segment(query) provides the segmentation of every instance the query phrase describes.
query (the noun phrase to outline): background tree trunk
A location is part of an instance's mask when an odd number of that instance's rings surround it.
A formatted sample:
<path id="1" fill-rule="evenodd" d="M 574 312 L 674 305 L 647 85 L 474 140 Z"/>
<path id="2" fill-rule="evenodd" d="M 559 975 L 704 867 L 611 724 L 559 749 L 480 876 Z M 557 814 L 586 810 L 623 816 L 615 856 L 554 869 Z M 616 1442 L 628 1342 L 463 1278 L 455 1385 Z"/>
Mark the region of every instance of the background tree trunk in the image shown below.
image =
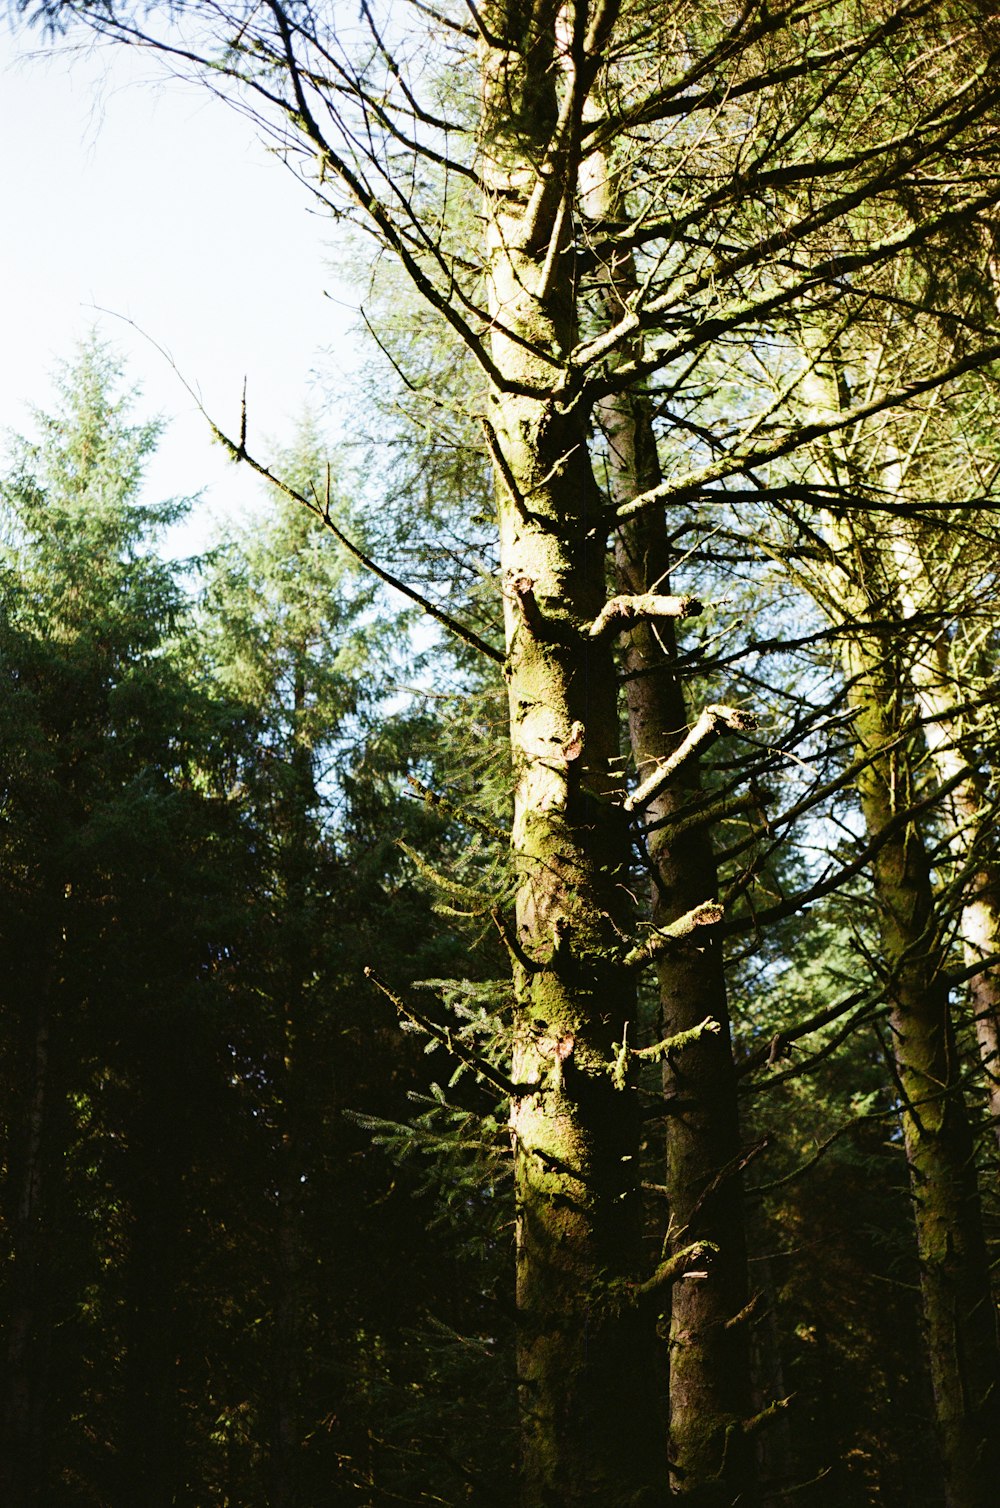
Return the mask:
<path id="1" fill-rule="evenodd" d="M 752 1407 L 746 1322 L 733 1323 L 748 1303 L 736 1085 L 721 942 L 701 930 L 657 959 L 661 1038 L 689 1030 L 709 1016 L 721 1027 L 662 1063 L 663 1097 L 683 1102 L 683 1111 L 666 1117 L 666 1184 L 669 1227 L 665 1255 L 674 1255 L 695 1242 L 709 1242 L 716 1250 L 697 1266 L 700 1276 L 681 1278 L 669 1291 L 669 1451 L 673 1493 L 705 1506 L 754 1502 L 752 1450 L 742 1431 Z M 708 828 L 697 824 L 675 834 L 671 823 L 688 812 L 700 793 L 698 760 L 693 756 L 644 808 L 653 927 L 664 928 L 717 895 L 717 878 Z M 677 645 L 673 619 L 640 620 L 624 638 L 621 661 L 633 764 L 641 781 L 679 747 L 690 728 L 684 690 L 676 671 Z M 608 396 L 597 405 L 596 416 L 607 445 L 607 485 L 611 502 L 619 508 L 662 481 L 649 402 L 639 391 Z M 617 528 L 613 563 L 618 594 L 669 593 L 671 557 L 663 508 L 653 504 Z M 597 153 L 588 160 L 582 201 L 592 224 L 625 217 L 613 191 L 607 159 Z M 639 286 L 631 257 L 620 256 L 607 264 L 602 292 L 607 324 L 612 327 L 627 309 Z M 624 360 L 639 353 L 625 348 Z"/>
<path id="2" fill-rule="evenodd" d="M 995 1495 L 1000 1459 L 1000 1357 L 971 1136 L 942 956 L 942 938 L 926 851 L 916 821 L 906 814 L 914 799 L 908 743 L 901 733 L 901 718 L 910 693 L 897 653 L 892 593 L 887 591 L 879 540 L 868 536 L 863 518 L 857 527 L 828 513 L 823 528 L 828 551 L 819 597 L 837 622 L 853 630 L 842 638 L 842 659 L 858 759 L 865 761 L 856 783 L 869 841 L 875 845 L 872 868 L 878 912 L 880 963 L 889 1003 L 888 1054 L 899 1100 L 915 1220 L 926 1340 L 948 1508 L 985 1508 Z M 841 377 L 828 346 L 818 338 L 811 349 L 812 365 L 802 387 L 821 413 L 835 412 L 841 401 Z M 850 459 L 831 447 L 821 464 L 835 487 L 850 487 Z"/>

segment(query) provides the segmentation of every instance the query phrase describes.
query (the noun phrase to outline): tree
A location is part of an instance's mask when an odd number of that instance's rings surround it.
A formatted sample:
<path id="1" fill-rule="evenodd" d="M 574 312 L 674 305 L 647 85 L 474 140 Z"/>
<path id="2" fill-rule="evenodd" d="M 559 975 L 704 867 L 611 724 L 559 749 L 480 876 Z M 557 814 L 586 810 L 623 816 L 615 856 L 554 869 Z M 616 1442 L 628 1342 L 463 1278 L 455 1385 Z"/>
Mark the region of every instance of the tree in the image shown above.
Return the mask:
<path id="1" fill-rule="evenodd" d="M 67 1458 L 98 1456 L 84 1468 L 109 1482 L 123 1463 L 110 1461 L 100 1430 L 120 1404 L 123 1382 L 138 1424 L 127 1435 L 123 1469 L 137 1480 L 153 1462 L 164 1495 L 175 1481 L 179 1413 L 169 1350 L 177 1321 L 172 1295 L 186 1253 L 178 1216 L 191 1115 L 174 1114 L 172 1139 L 163 1141 L 164 1089 L 186 1085 L 188 1107 L 198 1103 L 217 1063 L 208 1016 L 212 935 L 229 903 L 212 850 L 226 848 L 227 826 L 197 777 L 212 762 L 212 713 L 181 672 L 183 599 L 175 570 L 154 556 L 153 539 L 186 505 L 140 503 L 138 489 L 159 425 L 135 423 L 116 362 L 95 339 L 61 375 L 58 411 L 35 415 L 39 439 L 16 442 L 13 466 L 1 489 L 5 530 L 3 643 L 4 707 L 3 1067 L 6 1129 L 4 1212 L 9 1255 L 4 1412 L 7 1497 L 14 1504 L 42 1501 Z M 93 1445 L 80 1438 L 73 1405 L 82 1372 L 100 1360 L 109 1382 L 93 1413 Z M 109 1270 L 133 1302 L 102 1310 L 96 1296 Z M 183 1021 L 192 1056 L 178 1059 Z M 173 884 L 183 865 L 187 888 Z"/>
<path id="2" fill-rule="evenodd" d="M 5 1499 L 14 1504 L 240 1501 L 320 1504 L 346 1493 L 407 1491 L 437 1441 L 412 1400 L 432 1372 L 403 1328 L 422 1303 L 446 1330 L 476 1305 L 454 1280 L 460 1261 L 422 1228 L 429 1204 L 416 1177 L 371 1157 L 367 1133 L 347 1112 L 399 1118 L 408 1090 L 428 1090 L 424 1061 L 359 977 L 373 954 L 397 981 L 448 973 L 466 940 L 457 921 L 438 923 L 406 851 L 456 848 L 437 816 L 403 794 L 408 768 L 432 775 L 444 740 L 429 716 L 385 708 L 393 632 L 369 584 L 302 508 L 278 507 L 242 541 L 220 545 L 204 562 L 197 614 L 182 588 L 192 580 L 154 555 L 155 531 L 180 510 L 139 500 L 142 471 L 159 427 L 134 423 L 115 360 L 95 341 L 65 373 L 54 412 L 37 416 L 39 440 L 19 442 L 3 491 L 2 726 L 0 1080 L 4 1153 L 0 1203 Z M 313 478 L 346 524 L 313 434 L 303 434 L 287 472 Z M 385 1397 L 416 1414 L 413 1440 L 382 1426 Z"/>
<path id="3" fill-rule="evenodd" d="M 721 1503 L 746 1490 L 752 1477 L 751 1449 L 743 1425 L 752 1413 L 740 1141 L 731 1035 L 721 940 L 709 928 L 701 947 L 663 951 L 656 962 L 660 1001 L 659 1037 L 695 1031 L 707 1018 L 715 1024 L 679 1056 L 663 1054 L 663 1103 L 684 1102 L 684 1114 L 666 1117 L 664 1192 L 671 1222 L 663 1247 L 674 1273 L 666 1291 L 670 1312 L 669 1387 L 669 1458 L 675 1494 L 715 1495 Z M 701 791 L 698 753 L 684 746 L 689 721 L 673 619 L 640 619 L 623 638 L 621 669 L 629 726 L 629 742 L 639 788 L 631 797 L 651 878 L 650 921 L 663 932 L 718 899 L 715 859 L 705 823 L 694 813 Z M 609 394 L 594 409 L 606 446 L 606 486 L 612 506 L 624 505 L 663 483 L 649 394 L 636 390 Z M 621 524 L 614 537 L 614 580 L 622 602 L 668 592 L 672 557 L 664 514 L 652 507 Z M 593 226 L 608 227 L 628 217 L 619 179 L 609 160 L 595 153 L 583 173 L 583 204 Z M 618 256 L 604 265 L 604 324 L 611 329 L 640 291 L 635 259 Z M 727 725 L 749 729 L 754 720 L 733 708 L 711 708 L 712 733 Z M 680 765 L 676 782 L 659 778 L 672 759 Z M 622 357 L 634 359 L 639 351 L 626 347 Z M 684 1266 L 698 1273 L 689 1282 Z"/>
<path id="4" fill-rule="evenodd" d="M 855 503 L 874 485 L 897 504 L 904 503 L 892 483 L 905 445 L 912 453 L 927 425 L 929 411 L 853 426 L 842 441 L 825 440 L 814 465 L 830 503 L 818 522 L 813 560 L 790 567 L 840 629 L 839 644 L 855 749 L 856 784 L 867 835 L 877 908 L 878 958 L 873 961 L 889 1002 L 887 1051 L 897 1092 L 911 1178 L 927 1342 L 948 1502 L 988 1502 L 996 1470 L 991 1458 L 999 1360 L 970 1122 L 964 1096 L 965 1074 L 951 1011 L 945 955 L 949 930 L 933 885 L 929 824 L 935 797 L 920 793 L 914 742 L 914 699 L 941 754 L 947 731 L 934 725 L 942 709 L 930 705 L 925 658 L 901 633 L 913 601 L 898 567 L 916 522 L 904 509 L 888 530 Z M 865 348 L 866 322 L 858 321 L 840 341 L 816 325 L 804 325 L 800 393 L 813 418 L 849 409 L 857 371 L 866 379 L 869 394 L 880 390 L 874 367 L 892 343 L 892 321 L 885 322 L 882 350 Z M 958 755 L 946 772 L 943 795 L 966 784 L 970 774 Z M 902 436 L 905 421 L 917 434 L 910 445 Z M 843 355 L 848 338 L 855 344 L 851 364 Z"/>
<path id="5" fill-rule="evenodd" d="M 638 1178 L 637 1057 L 629 1041 L 638 968 L 693 947 L 720 918 L 708 895 L 681 917 L 638 938 L 629 891 L 629 814 L 653 795 L 648 781 L 630 794 L 620 775 L 614 643 L 636 621 L 691 614 L 694 603 L 650 591 L 607 594 L 607 534 L 647 511 L 716 497 L 720 487 L 777 459 L 914 396 L 904 385 L 831 416 L 802 422 L 783 398 L 753 412 L 748 401 L 706 428 L 697 419 L 710 353 L 747 351 L 796 327 L 806 297 L 833 317 L 904 253 L 929 246 L 994 205 L 995 67 L 969 40 L 993 20 L 978 7 L 911 4 L 886 12 L 840 3 L 704 12 L 704 8 L 508 0 L 442 13 L 414 3 L 404 20 L 366 5 L 353 31 L 336 11 L 289 5 L 219 7 L 192 2 L 146 15 L 53 5 L 50 15 L 80 13 L 103 33 L 156 48 L 225 85 L 277 135 L 321 199 L 365 224 L 472 355 L 488 390 L 478 416 L 495 477 L 506 650 L 472 636 L 507 676 L 515 789 L 511 843 L 519 887 L 510 945 L 518 1010 L 510 1082 L 518 1193 L 518 1291 L 524 1504 L 662 1501 L 665 1454 L 658 1438 Z M 673 435 L 663 479 L 611 504 L 594 476 L 591 421 L 598 405 L 654 380 Z M 580 169 L 600 156 L 634 186 L 627 220 L 595 225 L 580 198 Z M 733 726 L 710 705 L 651 779 L 661 786 L 692 770 L 696 750 Z M 609 265 L 636 256 L 640 284 L 613 324 L 595 328 Z M 919 381 L 926 390 L 998 354 L 989 332 Z M 692 1500 L 717 1501 L 720 1486 L 697 1470 L 685 1482 Z M 480 243 L 472 247 L 456 204 L 479 215 Z M 668 1262 L 654 1269 L 654 1288 L 677 1275 Z M 972 165 L 956 176 L 956 153 Z"/>

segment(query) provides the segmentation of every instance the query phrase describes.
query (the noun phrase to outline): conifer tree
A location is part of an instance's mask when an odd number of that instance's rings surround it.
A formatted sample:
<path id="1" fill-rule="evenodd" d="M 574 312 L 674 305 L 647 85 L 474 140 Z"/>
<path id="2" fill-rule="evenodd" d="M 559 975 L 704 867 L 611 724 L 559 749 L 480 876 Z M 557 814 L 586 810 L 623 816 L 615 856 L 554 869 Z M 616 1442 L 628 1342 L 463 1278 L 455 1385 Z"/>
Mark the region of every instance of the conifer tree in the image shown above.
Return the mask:
<path id="1" fill-rule="evenodd" d="M 196 770 L 212 761 L 211 719 L 182 672 L 178 646 L 184 600 L 175 570 L 153 555 L 153 540 L 184 504 L 149 505 L 138 493 L 159 426 L 135 422 L 113 357 L 93 338 L 60 377 L 58 409 L 34 416 L 38 439 L 16 442 L 12 469 L 4 481 L 4 701 L 3 1072 L 6 1105 L 5 1226 L 9 1243 L 4 1410 L 7 1501 L 45 1501 L 60 1465 L 85 1446 L 76 1428 L 76 1394 L 88 1365 L 108 1369 L 107 1393 L 93 1401 L 96 1440 L 119 1408 L 134 1408 L 136 1423 L 116 1463 L 105 1436 L 96 1472 L 139 1479 L 154 1462 L 161 1502 L 176 1486 L 179 1399 L 171 1369 L 172 1296 L 184 1259 L 178 1211 L 190 1123 L 167 1101 L 183 1082 L 194 1100 L 212 1076 L 213 1043 L 197 1016 L 213 930 L 226 903 L 218 869 L 214 889 L 205 861 L 224 830 L 209 813 Z"/>
<path id="2" fill-rule="evenodd" d="M 138 12 L 53 3 L 48 14 L 80 13 L 105 34 L 157 47 L 233 93 L 279 135 L 325 204 L 359 219 L 468 350 L 486 390 L 476 415 L 494 474 L 506 648 L 438 608 L 436 617 L 505 670 L 515 795 L 510 844 L 518 880 L 515 925 L 508 932 L 516 997 L 515 1044 L 509 1079 L 518 1197 L 519 1374 L 524 1508 L 556 1502 L 661 1503 L 668 1491 L 646 1299 L 673 1274 L 644 1251 L 638 1167 L 637 1055 L 629 1038 L 638 969 L 694 947 L 723 921 L 709 894 L 669 924 L 637 933 L 630 883 L 630 815 L 692 770 L 699 751 L 741 724 L 706 701 L 676 749 L 634 790 L 620 777 L 615 643 L 638 622 L 694 615 L 698 603 L 651 590 L 608 593 L 608 534 L 651 509 L 714 501 L 725 484 L 758 493 L 761 468 L 867 416 L 911 401 L 913 384 L 861 399 L 848 411 L 802 417 L 784 389 L 759 407 L 745 383 L 730 413 L 702 424 L 702 383 L 720 351 L 738 361 L 798 330 L 804 299 L 835 322 L 861 298 L 878 294 L 882 269 L 993 209 L 996 95 L 991 12 L 978 5 L 908 5 L 885 12 L 847 4 L 748 6 L 734 13 L 692 6 L 500 1 L 439 11 L 419 1 L 400 14 L 366 4 L 354 30 L 334 7 L 188 3 Z M 654 379 L 672 433 L 662 480 L 610 505 L 595 476 L 591 421 L 602 402 L 637 391 Z M 610 154 L 631 188 L 627 218 L 594 225 L 580 197 L 581 169 Z M 596 318 L 609 265 L 636 256 L 640 282 L 613 323 Z M 999 354 L 990 329 L 919 379 L 926 391 Z M 702 1032 L 652 1046 L 662 1055 L 697 1048 Z M 716 1502 L 718 1485 L 701 1476 L 688 1496 Z M 748 1473 L 725 1489 L 745 1503 L 754 1492 Z M 249 455 L 246 435 L 228 441 L 237 459 Z"/>

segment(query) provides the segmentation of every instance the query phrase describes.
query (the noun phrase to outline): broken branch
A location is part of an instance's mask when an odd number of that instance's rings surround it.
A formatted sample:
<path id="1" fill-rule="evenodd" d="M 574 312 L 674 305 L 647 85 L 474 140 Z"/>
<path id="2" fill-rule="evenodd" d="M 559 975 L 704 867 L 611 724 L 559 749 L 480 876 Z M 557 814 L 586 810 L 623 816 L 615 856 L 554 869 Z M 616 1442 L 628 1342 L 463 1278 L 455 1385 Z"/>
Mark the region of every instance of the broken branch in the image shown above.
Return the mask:
<path id="1" fill-rule="evenodd" d="M 636 1299 L 653 1296 L 666 1288 L 672 1287 L 675 1282 L 688 1275 L 694 1276 L 693 1270 L 696 1264 L 718 1252 L 718 1245 L 709 1241 L 698 1241 L 684 1248 L 670 1257 L 662 1260 L 649 1278 L 633 1285 L 632 1292 Z"/>
<path id="2" fill-rule="evenodd" d="M 614 1060 L 610 1067 L 611 1076 L 616 1089 L 623 1090 L 627 1087 L 628 1068 L 632 1059 L 657 1062 L 670 1053 L 682 1050 L 701 1039 L 707 1033 L 717 1034 L 721 1030 L 720 1023 L 712 1017 L 707 1017 L 695 1026 L 646 1047 L 632 1048 L 628 1046 L 628 1029 L 629 1023 L 625 1022 L 622 1041 L 618 1046 Z"/>
<path id="3" fill-rule="evenodd" d="M 616 596 L 608 601 L 588 629 L 588 636 L 593 639 L 624 631 L 637 621 L 663 617 L 684 618 L 699 615 L 702 610 L 702 604 L 698 599 L 688 596 L 660 595 L 651 592 L 640 594 Z"/>
<path id="4" fill-rule="evenodd" d="M 626 811 L 634 811 L 648 804 L 668 782 L 680 767 L 726 731 L 743 733 L 751 731 L 757 726 L 757 721 L 752 715 L 741 710 L 721 705 L 710 705 L 704 709 L 685 738 L 672 754 L 658 764 L 653 773 L 625 798 L 623 805 Z"/>
<path id="5" fill-rule="evenodd" d="M 625 967 L 631 968 L 640 967 L 654 960 L 671 947 L 689 940 L 697 929 L 717 924 L 722 921 L 724 915 L 723 908 L 716 902 L 705 902 L 694 908 L 666 927 L 651 929 L 651 934 L 647 940 L 629 951 L 623 961 Z"/>

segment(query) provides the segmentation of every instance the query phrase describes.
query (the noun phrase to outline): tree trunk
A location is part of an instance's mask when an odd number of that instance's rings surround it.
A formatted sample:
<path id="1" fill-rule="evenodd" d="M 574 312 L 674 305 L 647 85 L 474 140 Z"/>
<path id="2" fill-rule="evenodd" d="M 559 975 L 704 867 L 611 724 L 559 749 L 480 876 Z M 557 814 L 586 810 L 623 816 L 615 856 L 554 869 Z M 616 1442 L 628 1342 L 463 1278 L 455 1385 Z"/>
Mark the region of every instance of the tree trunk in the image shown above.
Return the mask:
<path id="1" fill-rule="evenodd" d="M 484 9 L 482 159 L 494 368 L 486 426 L 495 466 L 505 607 L 510 723 L 515 789 L 512 849 L 517 875 L 515 970 L 516 1010 L 512 1113 L 517 1203 L 518 1382 L 522 1438 L 522 1499 L 525 1507 L 659 1503 L 665 1499 L 665 1461 L 656 1430 L 649 1322 L 629 1296 L 629 1283 L 640 1276 L 641 1201 L 638 1183 L 639 1117 L 635 1091 L 616 1088 L 610 1069 L 635 1005 L 633 981 L 621 961 L 629 917 L 627 828 L 621 806 L 611 800 L 618 731 L 615 670 L 608 641 L 586 631 L 605 603 L 605 528 L 588 452 L 587 415 L 558 391 L 563 356 L 575 337 L 571 259 L 563 257 L 559 192 L 565 167 L 550 154 L 556 108 L 556 6 L 508 4 Z"/>
<path id="2" fill-rule="evenodd" d="M 276 820 L 280 860 L 280 891 L 285 905 L 280 933 L 284 951 L 277 973 L 276 1029 L 280 1035 L 281 1062 L 277 1069 L 279 1087 L 275 1105 L 277 1120 L 277 1228 L 274 1311 L 274 1399 L 270 1469 L 271 1508 L 296 1508 L 300 1500 L 301 1410 L 301 1358 L 304 1330 L 301 1100 L 302 1092 L 299 1045 L 307 980 L 311 966 L 310 883 L 314 877 L 314 809 L 317 801 L 315 754 L 301 727 L 308 707 L 306 675 L 308 644 L 297 644 L 291 709 L 290 786 Z"/>
<path id="3" fill-rule="evenodd" d="M 942 629 L 932 629 L 933 639 L 926 643 L 915 626 L 911 674 L 918 706 L 925 720 L 925 737 L 939 782 L 951 788 L 944 808 L 950 831 L 950 848 L 963 879 L 959 926 L 966 966 L 972 969 L 1000 952 L 1000 880 L 995 867 L 981 857 L 990 851 L 983 825 L 987 814 L 986 783 L 976 763 L 966 759 L 956 683 L 951 664 L 952 648 Z M 986 963 L 968 982 L 989 1113 L 995 1136 L 1000 1142 L 1000 965 Z M 912 621 L 928 610 L 940 612 L 940 605 L 917 541 L 897 530 L 891 541 L 904 616 Z M 886 487 L 897 490 L 899 464 L 893 455 L 886 469 Z"/>
<path id="4" fill-rule="evenodd" d="M 746 1323 L 732 1323 L 748 1304 L 737 1094 L 721 943 L 700 929 L 695 937 L 662 954 L 657 962 L 662 1038 L 690 1030 L 707 1016 L 719 1023 L 719 1033 L 704 1035 L 676 1058 L 664 1058 L 662 1080 L 665 1099 L 683 1099 L 685 1111 L 666 1119 L 666 1183 L 669 1217 L 668 1257 L 696 1242 L 710 1242 L 717 1251 L 697 1267 L 707 1275 L 680 1279 L 670 1289 L 669 1396 L 669 1452 L 673 1494 L 708 1508 L 755 1501 L 753 1454 L 742 1429 L 752 1410 Z M 689 809 L 700 793 L 698 760 L 692 756 L 643 809 L 651 874 L 651 920 L 662 929 L 716 896 L 717 880 L 710 836 L 703 825 L 675 834 L 670 824 Z M 624 638 L 622 661 L 632 757 L 641 781 L 680 746 L 689 728 L 683 687 L 675 669 L 677 650 L 673 619 L 639 621 Z M 603 399 L 595 412 L 607 444 L 607 485 L 613 505 L 624 506 L 662 480 L 649 404 L 640 392 L 628 392 Z M 669 593 L 670 552 L 663 510 L 654 506 L 637 514 L 616 532 L 614 566 L 618 594 Z M 620 215 L 604 157 L 594 153 L 580 178 L 584 205 L 591 223 L 610 222 Z M 603 294 L 607 324 L 620 320 L 639 287 L 631 257 L 619 256 L 606 267 Z M 639 352 L 625 348 L 625 360 Z"/>
<path id="5" fill-rule="evenodd" d="M 302 1277 L 301 1157 L 298 1137 L 294 1129 L 295 1107 L 290 1105 L 296 1086 L 293 1010 L 301 1003 L 297 1000 L 287 1008 L 280 1098 L 275 1105 L 279 1116 L 277 1159 L 277 1227 L 273 1329 L 273 1412 L 269 1474 L 271 1508 L 295 1508 L 298 1503 L 299 1456 L 301 1448 L 300 1416 L 302 1321 L 303 1306 Z"/>
<path id="6" fill-rule="evenodd" d="M 40 1500 L 43 1459 L 41 1446 L 44 1384 L 48 1350 L 49 1321 L 46 1314 L 45 1273 L 46 1265 L 43 1214 L 44 1147 L 49 1097 L 50 1016 L 56 967 L 53 951 L 58 945 L 53 934 L 42 928 L 49 947 L 43 947 L 38 970 L 29 969 L 29 989 L 35 987 L 34 1020 L 30 1041 L 30 1076 L 14 1207 L 11 1220 L 10 1247 L 12 1258 L 3 1404 L 4 1458 L 0 1465 L 3 1502 L 13 1508 L 24 1508 Z"/>
<path id="7" fill-rule="evenodd" d="M 754 1501 L 752 1452 L 742 1429 L 751 1412 L 748 1342 L 745 1323 L 733 1323 L 748 1302 L 737 1096 L 721 943 L 701 929 L 693 939 L 662 953 L 657 962 L 662 1037 L 677 1035 L 711 1016 L 722 1030 L 704 1035 L 677 1057 L 664 1059 L 662 1081 L 665 1099 L 683 1101 L 684 1110 L 666 1119 L 666 1184 L 672 1254 L 695 1242 L 710 1242 L 717 1250 L 700 1268 L 707 1275 L 682 1279 L 671 1288 L 669 1362 L 669 1452 L 674 1494 L 706 1508 Z M 714 859 L 706 828 L 693 825 L 675 836 L 670 822 L 689 809 L 699 792 L 697 762 L 691 758 L 644 810 L 652 872 L 652 922 L 662 929 L 717 895 Z M 689 729 L 683 690 L 673 670 L 676 648 L 672 622 L 641 623 L 628 635 L 623 658 L 631 744 L 640 778 L 677 749 Z M 608 402 L 601 417 L 606 428 L 618 501 L 626 501 L 658 481 L 654 438 L 644 400 L 637 396 Z M 615 562 L 619 593 L 663 591 L 669 556 L 663 514 L 650 508 L 618 532 Z"/>
<path id="8" fill-rule="evenodd" d="M 979 857 L 989 851 L 983 830 L 986 796 L 982 776 L 966 762 L 956 742 L 958 735 L 951 699 L 916 666 L 914 672 L 918 703 L 927 722 L 927 741 L 940 783 L 953 783 L 964 768 L 965 776 L 953 785 L 945 807 L 950 828 L 952 853 L 965 876 L 959 923 L 965 965 L 975 971 L 969 981 L 969 992 L 990 1118 L 996 1139 L 1000 1142 L 1000 966 L 985 961 L 1000 953 L 1000 882 L 994 868 Z"/>
<path id="9" fill-rule="evenodd" d="M 897 663 L 891 630 L 900 629 L 885 591 L 880 542 L 861 519 L 857 527 L 826 514 L 823 527 L 829 555 L 818 595 L 837 622 L 855 629 L 842 637 L 842 661 L 854 715 L 852 726 L 858 757 L 868 761 L 857 777 L 857 788 L 869 840 L 877 844 L 872 862 L 882 969 L 889 1003 L 890 1065 L 899 1101 L 916 1229 L 924 1325 L 948 1508 L 984 1508 L 995 1499 L 1000 1460 L 1000 1360 L 971 1136 L 951 1015 L 929 864 L 920 832 L 906 811 L 912 802 L 909 749 L 900 735 L 900 712 L 910 693 Z M 825 343 L 814 341 L 813 366 L 802 387 L 822 412 L 836 411 L 841 401 L 840 378 Z M 850 488 L 850 458 L 831 448 L 823 464 L 834 485 Z M 862 626 L 880 621 L 883 633 Z"/>
<path id="10" fill-rule="evenodd" d="M 962 1091 L 962 1068 L 956 1046 L 939 948 L 928 861 L 919 835 L 912 823 L 895 821 L 909 799 L 903 759 L 881 753 L 862 772 L 857 784 L 870 839 L 893 833 L 878 849 L 873 864 L 883 962 L 889 988 L 891 1048 L 913 1199 L 928 1354 L 949 1508 L 985 1508 L 995 1500 L 1000 1460 L 1000 1380 L 995 1319 L 975 1169 L 973 1144 Z M 866 756 L 885 749 L 894 735 L 885 713 L 892 691 L 876 670 L 885 651 L 879 644 L 857 641 L 845 651 L 845 670 L 855 679 L 852 697 L 858 753 Z"/>
<path id="11" fill-rule="evenodd" d="M 519 495 L 531 498 L 530 510 L 499 489 L 503 536 L 502 561 L 508 592 L 507 632 L 510 717 L 516 786 L 512 849 L 517 872 L 516 1037 L 512 1077 L 524 1089 L 512 1106 L 518 1209 L 517 1291 L 525 1505 L 652 1502 L 656 1454 L 651 1371 L 641 1316 L 614 1293 L 614 1283 L 639 1276 L 641 1211 L 638 1177 L 639 1124 L 636 1094 L 615 1088 L 610 1071 L 616 1048 L 635 1013 L 633 982 L 619 961 L 628 919 L 626 831 L 620 808 L 608 800 L 616 741 L 615 683 L 609 648 L 588 643 L 580 629 L 604 604 L 602 550 L 587 540 L 597 511 L 584 433 L 570 431 L 544 403 L 497 394 L 493 405 L 497 435 Z"/>

